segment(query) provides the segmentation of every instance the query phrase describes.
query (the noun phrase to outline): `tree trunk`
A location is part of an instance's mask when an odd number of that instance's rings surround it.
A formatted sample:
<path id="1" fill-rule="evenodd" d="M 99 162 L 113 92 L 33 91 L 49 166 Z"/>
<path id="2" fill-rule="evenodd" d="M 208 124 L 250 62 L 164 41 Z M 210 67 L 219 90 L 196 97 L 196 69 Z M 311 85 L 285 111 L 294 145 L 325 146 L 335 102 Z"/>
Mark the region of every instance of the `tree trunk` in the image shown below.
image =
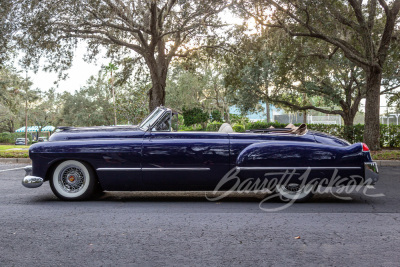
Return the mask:
<path id="1" fill-rule="evenodd" d="M 27 131 L 28 121 L 27 108 L 28 104 L 28 100 L 26 100 L 25 107 L 25 145 L 28 145 L 27 136 Z M 27 97 L 26 95 L 25 97 Z"/>
<path id="2" fill-rule="evenodd" d="M 114 116 L 114 125 L 117 126 L 117 122 L 116 107 L 115 96 L 114 79 L 112 69 L 111 71 L 111 84 L 112 90 L 113 100 Z"/>
<path id="3" fill-rule="evenodd" d="M 229 112 L 226 112 L 224 109 L 223 118 L 224 116 L 224 121 L 228 123 L 230 123 L 229 120 Z"/>
<path id="4" fill-rule="evenodd" d="M 380 149 L 380 123 L 379 119 L 380 111 L 380 87 L 382 76 L 381 70 L 375 68 L 371 68 L 367 73 L 366 96 L 365 117 L 364 141 L 370 149 L 375 151 Z"/>
<path id="5" fill-rule="evenodd" d="M 156 61 L 154 58 L 149 57 L 146 62 L 150 71 L 151 78 L 152 82 L 152 87 L 149 91 L 149 112 L 153 111 L 155 108 L 165 104 L 165 91 L 168 66 L 164 59 L 159 55 Z"/>
<path id="6" fill-rule="evenodd" d="M 303 123 L 306 124 L 307 122 L 307 110 L 304 110 L 303 113 Z"/>
<path id="7" fill-rule="evenodd" d="M 355 113 L 347 112 L 349 113 L 345 113 L 342 116 L 344 123 L 344 138 L 351 143 L 355 142 L 354 141 L 354 129 L 353 125 L 355 116 Z"/>
<path id="8" fill-rule="evenodd" d="M 165 104 L 165 85 L 166 83 L 164 79 L 164 82 L 158 81 L 155 82 L 153 81 L 152 87 L 149 91 L 149 108 L 150 112 L 155 109 L 155 108 Z"/>
<path id="9" fill-rule="evenodd" d="M 267 100 L 266 103 L 266 109 L 267 123 L 270 123 L 271 122 L 270 115 L 270 106 Z"/>

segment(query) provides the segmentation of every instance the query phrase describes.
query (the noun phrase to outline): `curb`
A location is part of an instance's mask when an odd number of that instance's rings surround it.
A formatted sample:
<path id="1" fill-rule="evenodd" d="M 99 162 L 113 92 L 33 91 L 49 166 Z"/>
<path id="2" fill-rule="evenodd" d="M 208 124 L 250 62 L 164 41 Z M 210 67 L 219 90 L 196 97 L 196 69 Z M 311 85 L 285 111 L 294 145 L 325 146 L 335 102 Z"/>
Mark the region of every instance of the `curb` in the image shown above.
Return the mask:
<path id="1" fill-rule="evenodd" d="M 30 158 L 0 158 L 0 163 L 12 163 L 16 164 L 17 163 L 21 163 L 32 164 L 32 162 Z"/>
<path id="2" fill-rule="evenodd" d="M 0 158 L 0 163 L 21 163 L 32 164 L 32 162 L 30 158 Z M 375 160 L 376 163 L 377 161 L 378 167 L 393 166 L 400 166 L 400 160 Z"/>
<path id="3" fill-rule="evenodd" d="M 398 160 L 375 160 L 376 163 L 377 161 L 378 167 L 391 166 L 400 166 L 400 161 Z"/>

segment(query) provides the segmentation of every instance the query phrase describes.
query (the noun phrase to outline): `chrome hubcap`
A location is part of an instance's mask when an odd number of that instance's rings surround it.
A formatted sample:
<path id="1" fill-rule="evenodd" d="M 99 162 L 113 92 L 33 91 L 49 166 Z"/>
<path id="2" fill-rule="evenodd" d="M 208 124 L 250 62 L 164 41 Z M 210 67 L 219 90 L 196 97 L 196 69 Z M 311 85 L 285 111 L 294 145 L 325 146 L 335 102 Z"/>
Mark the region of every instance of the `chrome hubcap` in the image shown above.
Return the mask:
<path id="1" fill-rule="evenodd" d="M 78 192 L 83 188 L 85 184 L 86 178 L 83 171 L 78 167 L 74 166 L 67 166 L 63 169 L 62 169 L 59 175 L 58 181 L 60 185 L 63 190 L 69 193 L 74 193 Z"/>

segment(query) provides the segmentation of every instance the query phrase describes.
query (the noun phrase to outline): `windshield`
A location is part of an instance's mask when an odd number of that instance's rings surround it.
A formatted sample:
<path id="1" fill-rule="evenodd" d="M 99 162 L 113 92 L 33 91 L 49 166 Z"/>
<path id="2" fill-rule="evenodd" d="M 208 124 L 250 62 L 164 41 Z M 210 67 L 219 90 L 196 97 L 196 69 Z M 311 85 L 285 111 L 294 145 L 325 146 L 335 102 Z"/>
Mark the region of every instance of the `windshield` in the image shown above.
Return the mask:
<path id="1" fill-rule="evenodd" d="M 139 126 L 140 129 L 144 131 L 147 131 L 150 126 L 162 115 L 163 111 L 162 109 L 158 108 L 156 108 L 149 116 L 145 118 L 141 124 Z"/>

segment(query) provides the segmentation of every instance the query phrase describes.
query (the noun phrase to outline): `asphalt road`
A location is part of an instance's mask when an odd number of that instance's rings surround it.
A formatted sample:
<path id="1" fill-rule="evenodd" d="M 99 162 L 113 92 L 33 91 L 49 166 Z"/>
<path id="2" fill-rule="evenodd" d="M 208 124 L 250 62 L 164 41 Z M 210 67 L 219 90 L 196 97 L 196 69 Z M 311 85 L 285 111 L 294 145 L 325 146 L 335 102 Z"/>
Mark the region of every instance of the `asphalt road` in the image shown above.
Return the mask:
<path id="1" fill-rule="evenodd" d="M 96 201 L 66 203 L 55 198 L 48 183 L 37 189 L 26 189 L 21 184 L 24 170 L 1 171 L 24 166 L 1 164 L 0 172 L 0 266 L 183 266 L 238 266 L 391 266 L 400 266 L 400 167 L 380 167 L 381 179 L 374 189 L 368 189 L 367 194 L 385 194 L 380 197 L 365 196 L 361 191 L 341 196 L 351 196 L 350 200 L 339 199 L 329 194 L 316 195 L 309 203 L 300 203 L 278 212 L 265 212 L 258 207 L 263 196 L 255 195 L 238 195 L 215 202 L 206 201 L 203 193 L 132 193 L 108 192 Z M 268 202 L 261 206 L 267 209 L 278 208 L 281 204 L 277 202 Z"/>

